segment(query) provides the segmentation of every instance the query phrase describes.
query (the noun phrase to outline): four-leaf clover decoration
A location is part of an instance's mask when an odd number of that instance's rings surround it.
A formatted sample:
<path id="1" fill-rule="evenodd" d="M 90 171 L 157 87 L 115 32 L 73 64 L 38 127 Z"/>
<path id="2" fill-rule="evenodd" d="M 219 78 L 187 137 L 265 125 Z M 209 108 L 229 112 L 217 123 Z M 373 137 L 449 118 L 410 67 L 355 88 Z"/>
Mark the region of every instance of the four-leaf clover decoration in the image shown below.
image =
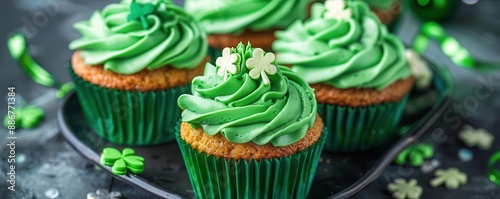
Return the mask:
<path id="1" fill-rule="evenodd" d="M 274 63 L 275 59 L 276 59 L 274 54 L 272 53 L 265 53 L 265 51 L 260 48 L 255 48 L 253 52 L 253 57 L 248 59 L 246 62 L 246 66 L 249 70 L 250 68 L 249 75 L 252 79 L 257 79 L 260 77 L 262 78 L 264 85 L 268 86 L 270 85 L 270 81 L 267 75 L 272 75 L 276 74 L 277 70 L 277 68 L 275 64 Z"/>
<path id="2" fill-rule="evenodd" d="M 107 147 L 103 149 L 100 160 L 101 164 L 107 165 L 108 166 L 112 166 L 112 171 L 114 174 L 121 175 L 126 174 L 127 170 L 135 174 L 142 173 L 144 169 L 144 158 L 140 156 L 135 155 L 135 150 L 128 148 L 124 148 L 121 153 L 116 148 Z"/>
<path id="3" fill-rule="evenodd" d="M 230 48 L 225 47 L 222 52 L 222 56 L 217 58 L 216 60 L 216 64 L 219 68 L 217 72 L 218 75 L 224 77 L 224 80 L 228 79 L 227 78 L 228 73 L 235 75 L 239 70 L 240 59 L 241 59 L 239 54 L 233 53 L 230 52 Z"/>
<path id="4" fill-rule="evenodd" d="M 152 4 L 148 3 L 143 4 L 137 3 L 134 0 L 131 4 L 130 9 L 130 13 L 128 16 L 127 20 L 130 21 L 140 21 L 144 29 L 146 29 L 150 26 L 146 17 L 147 16 L 154 13 L 156 7 Z"/>
<path id="5" fill-rule="evenodd" d="M 408 162 L 410 165 L 415 167 L 417 166 L 421 166 L 426 158 L 430 158 L 433 156 L 434 152 L 433 146 L 429 144 L 424 143 L 421 143 L 410 146 L 404 150 L 396 157 L 395 162 L 395 163 L 400 165 Z"/>
<path id="6" fill-rule="evenodd" d="M 15 113 L 7 115 L 4 119 L 4 123 L 5 127 L 7 127 L 11 125 L 13 125 L 18 128 L 30 129 L 35 127 L 39 125 L 44 117 L 45 115 L 44 110 L 38 107 L 31 105 L 24 107 L 15 107 L 14 111 L 13 112 Z"/>
<path id="7" fill-rule="evenodd" d="M 417 199 L 421 197 L 423 191 L 421 186 L 417 185 L 417 180 L 415 179 L 410 179 L 407 183 L 406 180 L 401 178 L 394 179 L 394 183 L 390 183 L 387 187 L 387 188 L 391 193 L 393 198 L 398 199 L 407 199 L 405 198 L 412 199 Z"/>
<path id="8" fill-rule="evenodd" d="M 460 140 L 465 143 L 468 147 L 472 147 L 476 146 L 482 150 L 486 150 L 490 149 L 494 140 L 494 136 L 486 131 L 485 129 L 475 129 L 469 125 L 465 125 L 463 129 L 463 130 L 460 131 L 459 136 Z"/>
<path id="9" fill-rule="evenodd" d="M 346 8 L 346 4 L 344 0 L 326 0 L 324 5 L 326 10 L 324 14 L 324 18 L 328 19 L 347 20 L 352 17 L 352 11 L 350 8 Z"/>
<path id="10" fill-rule="evenodd" d="M 445 183 L 445 187 L 451 190 L 453 190 L 457 189 L 460 185 L 464 185 L 467 181 L 467 175 L 459 171 L 457 168 L 452 167 L 445 170 L 443 169 L 439 169 L 434 172 L 435 176 L 437 176 L 430 181 L 430 185 L 433 187 L 437 187 Z"/>

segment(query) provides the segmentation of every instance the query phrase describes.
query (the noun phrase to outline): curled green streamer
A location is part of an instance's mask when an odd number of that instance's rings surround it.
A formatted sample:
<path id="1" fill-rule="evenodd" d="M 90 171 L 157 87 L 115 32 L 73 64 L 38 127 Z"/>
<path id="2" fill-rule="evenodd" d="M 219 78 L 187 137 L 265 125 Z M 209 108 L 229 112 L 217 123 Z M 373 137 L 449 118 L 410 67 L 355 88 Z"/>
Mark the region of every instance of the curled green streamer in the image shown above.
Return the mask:
<path id="1" fill-rule="evenodd" d="M 415 37 L 413 43 L 413 47 L 417 52 L 421 54 L 426 50 L 429 44 L 429 40 L 432 39 L 436 40 L 440 45 L 442 52 L 447 56 L 456 64 L 467 68 L 471 68 L 484 71 L 489 71 L 493 70 L 500 69 L 500 64 L 496 64 L 488 63 L 475 59 L 470 55 L 469 51 L 462 47 L 458 41 L 454 38 L 448 35 L 445 31 L 438 23 L 434 22 L 427 22 L 422 25 L 420 33 Z"/>
<path id="2" fill-rule="evenodd" d="M 491 156 L 488 163 L 489 175 L 489 179 L 493 182 L 498 185 L 500 185 L 500 170 L 495 168 L 496 163 L 497 164 L 500 164 L 500 151 L 498 151 Z"/>
<path id="3" fill-rule="evenodd" d="M 46 71 L 38 64 L 33 60 L 27 48 L 27 43 L 24 35 L 20 33 L 16 33 L 8 39 L 7 43 L 9 51 L 12 57 L 21 67 L 27 74 L 32 80 L 39 84 L 50 87 L 55 86 L 56 82 L 53 76 Z"/>

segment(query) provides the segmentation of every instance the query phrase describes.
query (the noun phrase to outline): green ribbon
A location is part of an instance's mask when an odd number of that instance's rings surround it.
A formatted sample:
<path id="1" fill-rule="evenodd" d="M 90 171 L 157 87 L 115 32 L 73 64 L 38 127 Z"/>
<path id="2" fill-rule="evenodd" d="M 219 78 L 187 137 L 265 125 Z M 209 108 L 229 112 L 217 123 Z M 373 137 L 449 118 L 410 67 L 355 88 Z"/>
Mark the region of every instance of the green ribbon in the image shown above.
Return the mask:
<path id="1" fill-rule="evenodd" d="M 17 33 L 10 37 L 9 36 L 7 43 L 8 49 L 12 57 L 33 81 L 41 85 L 49 87 L 60 88 L 56 93 L 56 97 L 60 99 L 73 90 L 73 85 L 71 82 L 60 84 L 56 81 L 54 77 L 33 60 L 30 53 L 29 53 L 25 36 L 21 33 Z"/>
<path id="2" fill-rule="evenodd" d="M 421 54 L 426 50 L 429 44 L 430 39 L 436 40 L 440 45 L 441 49 L 445 55 L 449 57 L 453 63 L 463 67 L 475 69 L 483 71 L 488 71 L 500 69 L 500 64 L 495 64 L 489 63 L 474 59 L 468 51 L 454 38 L 448 35 L 442 27 L 438 23 L 434 22 L 425 22 L 422 26 L 419 34 L 414 38 L 413 45 L 413 49 L 417 52 Z"/>
<path id="3" fill-rule="evenodd" d="M 55 86 L 56 82 L 53 76 L 46 71 L 38 64 L 33 60 L 27 48 L 27 43 L 25 38 L 22 33 L 16 33 L 8 39 L 7 43 L 9 51 L 12 57 L 21 67 L 28 75 L 33 81 L 42 85 L 50 87 Z"/>
<path id="4" fill-rule="evenodd" d="M 496 163 L 497 164 L 500 164 L 500 151 L 498 151 L 491 156 L 488 163 L 489 174 L 489 179 L 493 182 L 498 185 L 500 185 L 500 170 L 495 168 Z"/>
<path id="5" fill-rule="evenodd" d="M 56 97 L 60 99 L 64 98 L 70 91 L 74 90 L 74 86 L 72 82 L 68 82 L 63 84 L 62 84 L 60 88 L 56 93 Z"/>

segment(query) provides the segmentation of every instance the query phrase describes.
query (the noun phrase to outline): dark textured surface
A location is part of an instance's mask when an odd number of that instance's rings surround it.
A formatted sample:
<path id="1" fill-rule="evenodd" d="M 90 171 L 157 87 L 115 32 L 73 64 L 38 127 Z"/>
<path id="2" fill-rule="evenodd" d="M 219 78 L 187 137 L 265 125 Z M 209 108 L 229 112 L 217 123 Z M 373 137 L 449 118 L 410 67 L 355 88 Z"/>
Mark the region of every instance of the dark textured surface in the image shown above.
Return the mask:
<path id="1" fill-rule="evenodd" d="M 42 125 L 34 130 L 18 131 L 17 154 L 26 154 L 26 161 L 18 165 L 17 176 L 18 180 L 15 195 L 6 189 L 4 161 L 7 153 L 4 127 L 0 131 L 0 198 L 46 198 L 44 192 L 49 188 L 57 188 L 60 193 L 59 198 L 80 199 L 88 193 L 102 188 L 120 191 L 128 198 L 154 198 L 150 194 L 117 180 L 112 183 L 111 176 L 96 168 L 68 146 L 59 133 L 55 120 L 55 112 L 58 102 L 55 96 L 55 90 L 36 85 L 17 67 L 8 54 L 5 43 L 8 35 L 24 26 L 32 26 L 28 32 L 28 39 L 33 57 L 60 81 L 69 81 L 64 68 L 72 53 L 67 47 L 68 42 L 79 37 L 72 27 L 73 23 L 88 18 L 93 11 L 115 1 L 105 0 L 1 0 L 0 13 L 0 67 L 4 69 L 0 76 L 1 101 L 5 104 L 6 86 L 15 86 L 17 94 L 22 96 L 29 101 L 44 108 L 48 115 Z M 485 175 L 487 158 L 495 150 L 485 151 L 473 149 L 474 159 L 469 162 L 461 162 L 456 155 L 459 148 L 465 147 L 457 140 L 457 134 L 464 124 L 486 129 L 497 136 L 494 146 L 498 149 L 500 141 L 500 73 L 485 74 L 457 67 L 444 56 L 434 43 L 427 52 L 451 71 L 455 84 L 452 107 L 467 103 L 474 105 L 472 99 L 477 95 L 475 91 L 483 85 L 479 79 L 493 79 L 489 84 L 494 89 L 489 92 L 483 88 L 482 93 L 489 93 L 489 96 L 477 101 L 477 106 L 471 106 L 460 114 L 451 110 L 446 118 L 441 118 L 421 140 L 435 143 L 437 147 L 435 158 L 441 161 L 442 167 L 455 166 L 469 174 L 469 183 L 456 191 L 449 191 L 444 188 L 431 188 L 428 184 L 433 175 L 422 173 L 419 168 L 412 170 L 407 167 L 391 165 L 384 174 L 353 198 L 389 198 L 384 188 L 394 177 L 417 178 L 424 189 L 424 198 L 482 198 L 487 199 L 500 198 L 500 188 L 488 181 Z M 476 57 L 486 60 L 500 62 L 500 17 L 495 13 L 500 6 L 500 2 L 495 0 L 482 0 L 475 6 L 461 5 L 455 17 L 450 21 L 443 23 L 448 32 L 462 43 Z M 418 27 L 414 18 L 405 14 L 397 32 L 406 42 L 410 41 Z M 49 4 L 56 2 L 57 6 L 54 12 L 50 12 Z M 0 105 L 0 115 L 6 115 L 5 105 Z M 40 14 L 44 12 L 47 17 L 44 22 Z M 32 17 L 38 17 L 39 23 L 35 24 Z"/>

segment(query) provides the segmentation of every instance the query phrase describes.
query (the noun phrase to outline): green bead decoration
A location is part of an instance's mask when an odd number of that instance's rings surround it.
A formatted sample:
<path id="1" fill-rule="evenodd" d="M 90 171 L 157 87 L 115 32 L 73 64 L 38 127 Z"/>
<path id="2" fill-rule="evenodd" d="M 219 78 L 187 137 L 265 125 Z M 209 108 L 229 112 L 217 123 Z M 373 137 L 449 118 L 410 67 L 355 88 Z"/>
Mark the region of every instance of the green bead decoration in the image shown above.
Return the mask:
<path id="1" fill-rule="evenodd" d="M 430 39 L 436 40 L 439 44 L 443 53 L 447 56 L 457 65 L 467 68 L 471 68 L 479 70 L 484 71 L 498 70 L 500 67 L 500 63 L 489 63 L 479 60 L 474 59 L 471 55 L 468 50 L 463 47 L 456 39 L 448 35 L 442 27 L 438 23 L 434 22 L 427 22 L 422 25 L 420 32 L 414 39 L 413 43 L 413 47 L 415 51 L 421 54 L 426 50 L 429 44 Z"/>
<path id="2" fill-rule="evenodd" d="M 500 169 L 496 169 L 499 167 L 494 167 L 499 164 L 500 164 L 500 151 L 498 151 L 491 156 L 488 162 L 489 178 L 492 182 L 500 186 Z"/>
<path id="3" fill-rule="evenodd" d="M 438 21 L 443 20 L 451 16 L 455 11 L 459 1 L 455 0 L 409 0 L 409 6 L 410 8 L 416 16 L 425 21 Z"/>
<path id="4" fill-rule="evenodd" d="M 423 54 L 427 47 L 428 47 L 429 43 L 429 38 L 422 34 L 420 34 L 416 36 L 413 42 L 413 49 L 419 54 Z"/>

